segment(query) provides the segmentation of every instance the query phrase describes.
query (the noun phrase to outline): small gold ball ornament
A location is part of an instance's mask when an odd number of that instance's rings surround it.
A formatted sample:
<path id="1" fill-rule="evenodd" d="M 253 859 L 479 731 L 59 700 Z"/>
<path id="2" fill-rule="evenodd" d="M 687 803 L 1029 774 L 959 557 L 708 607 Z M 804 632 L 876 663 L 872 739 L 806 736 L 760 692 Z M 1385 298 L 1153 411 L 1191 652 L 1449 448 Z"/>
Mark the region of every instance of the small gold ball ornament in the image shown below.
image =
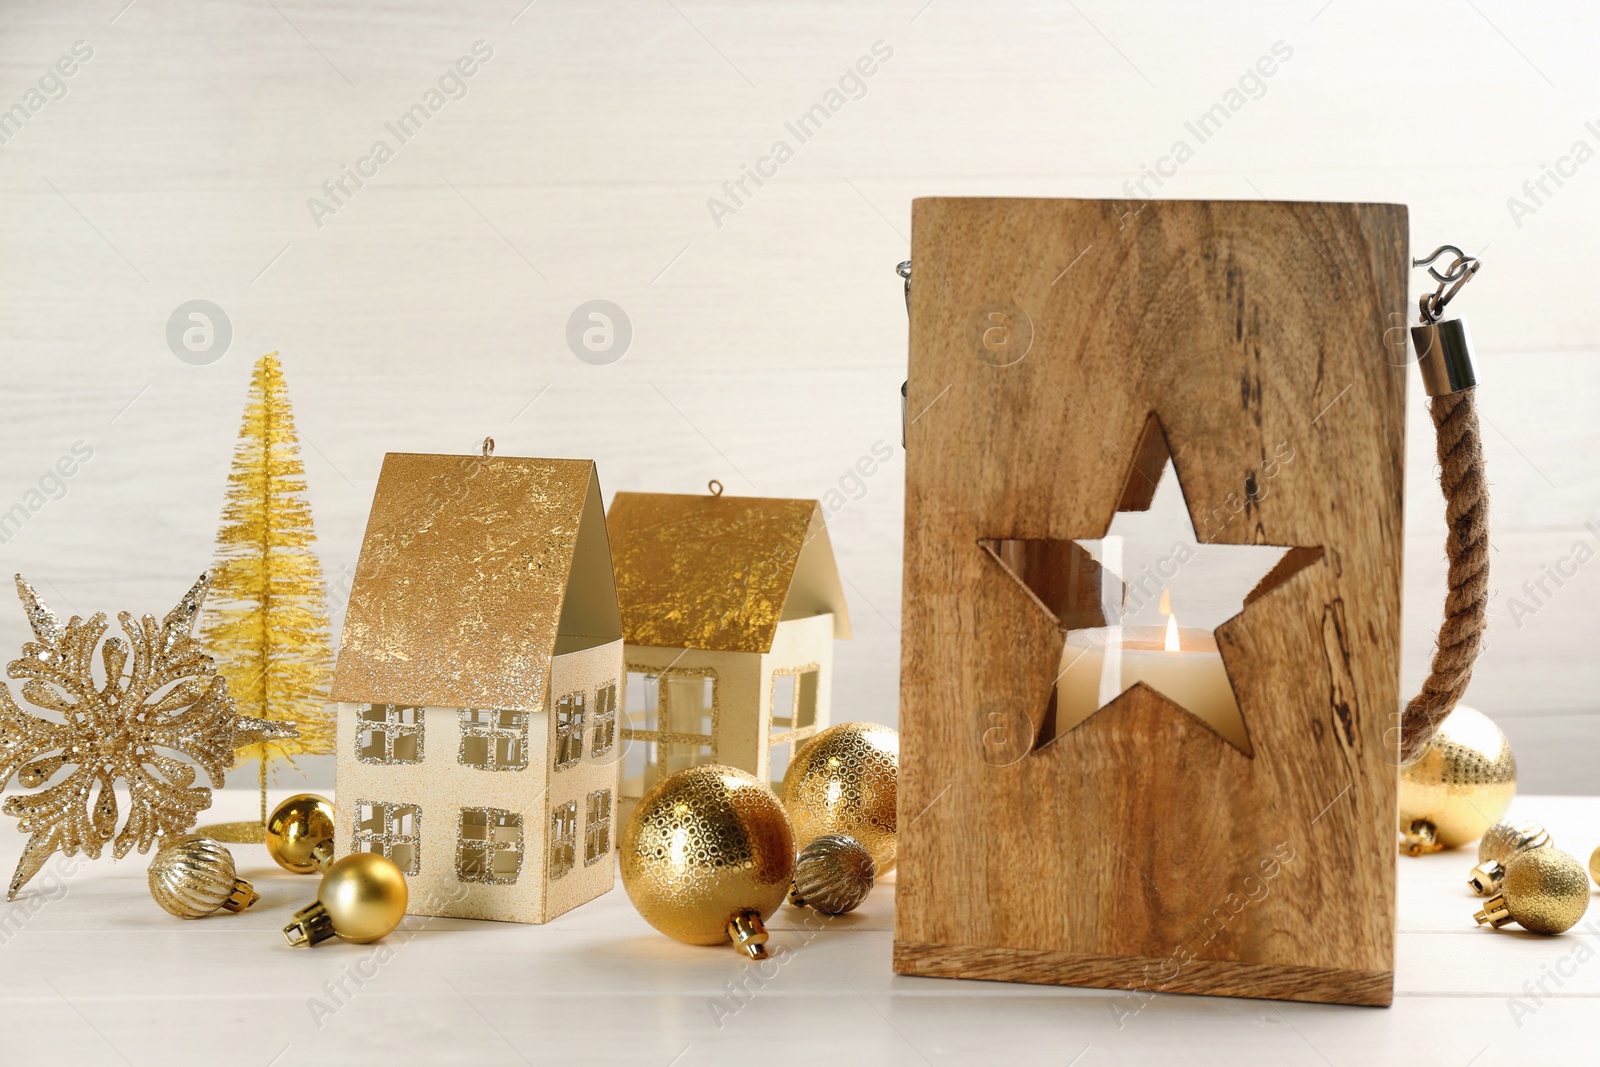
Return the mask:
<path id="1" fill-rule="evenodd" d="M 294 873 L 308 874 L 318 871 L 311 852 L 319 843 L 334 838 L 335 815 L 332 803 L 324 797 L 315 794 L 303 793 L 287 798 L 274 809 L 265 826 L 265 842 L 270 856 L 281 867 Z"/>
<path id="2" fill-rule="evenodd" d="M 1457 705 L 1416 760 L 1402 767 L 1399 790 L 1399 827 L 1402 838 L 1401 849 L 1411 855 L 1458 847 L 1476 840 L 1506 812 L 1516 792 L 1517 767 L 1509 742 L 1496 724 L 1482 713 L 1464 705 Z"/>
<path id="3" fill-rule="evenodd" d="M 809 843 L 800 853 L 788 897 L 790 904 L 801 907 L 810 907 L 824 914 L 837 915 L 852 911 L 864 901 L 874 884 L 874 864 L 870 852 L 852 837 L 840 834 L 826 834 Z"/>
<path id="4" fill-rule="evenodd" d="M 1480 840 L 1478 849 L 1479 863 L 1469 874 L 1468 884 L 1477 895 L 1484 896 L 1498 888 L 1504 876 L 1505 866 L 1513 856 L 1528 849 L 1552 846 L 1553 842 L 1549 833 L 1540 824 L 1529 822 L 1514 823 L 1499 822 L 1488 828 Z"/>
<path id="5" fill-rule="evenodd" d="M 1575 858 L 1555 848 L 1543 847 L 1520 852 L 1509 860 L 1499 892 L 1487 899 L 1474 917 L 1479 925 L 1488 924 L 1497 929 L 1509 922 L 1514 922 L 1534 933 L 1559 934 L 1573 927 L 1585 914 L 1590 898 L 1589 881 L 1583 868 Z"/>
<path id="6" fill-rule="evenodd" d="M 782 785 L 783 802 L 802 848 L 827 833 L 850 836 L 866 848 L 873 858 L 876 878 L 892 871 L 896 861 L 898 734 L 894 729 L 877 723 L 857 722 L 835 725 L 818 733 L 800 749 L 790 764 Z"/>
<path id="7" fill-rule="evenodd" d="M 196 835 L 185 835 L 167 841 L 157 852 L 148 869 L 148 878 L 151 895 L 160 906 L 174 916 L 189 919 L 201 918 L 222 909 L 236 913 L 244 910 L 260 899 L 249 881 L 237 878 L 234 860 L 226 847 L 214 840 Z"/>
<path id="8" fill-rule="evenodd" d="M 408 888 L 404 875 L 391 860 L 378 854 L 358 852 L 342 857 L 328 865 L 319 886 L 316 902 L 294 913 L 293 920 L 282 932 L 291 945 L 316 945 L 336 935 L 344 940 L 357 943 L 370 943 L 386 937 L 404 917 L 408 902 Z"/>
<path id="9" fill-rule="evenodd" d="M 1600 847 L 1597 847 L 1591 855 L 1589 862 L 1589 870 L 1591 878 L 1595 881 L 1597 885 L 1600 885 Z"/>
<path id="10" fill-rule="evenodd" d="M 708 945 L 730 942 L 750 959 L 767 959 L 765 920 L 781 906 L 793 876 L 795 857 L 794 837 L 784 810 L 769 788 L 747 773 L 729 767 L 710 765 L 679 771 L 660 781 L 640 800 L 626 826 L 619 847 L 622 883 L 632 903 L 647 922 L 659 931 L 685 943 Z"/>

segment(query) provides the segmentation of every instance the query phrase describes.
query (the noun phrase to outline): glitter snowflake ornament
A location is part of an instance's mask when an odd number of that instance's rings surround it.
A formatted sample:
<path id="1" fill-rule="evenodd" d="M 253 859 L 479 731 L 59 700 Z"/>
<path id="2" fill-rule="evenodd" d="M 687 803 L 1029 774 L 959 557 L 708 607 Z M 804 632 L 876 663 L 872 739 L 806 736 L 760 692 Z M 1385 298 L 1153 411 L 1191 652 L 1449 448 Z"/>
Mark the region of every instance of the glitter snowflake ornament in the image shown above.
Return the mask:
<path id="1" fill-rule="evenodd" d="M 205 573 L 160 623 L 148 614 L 137 620 L 127 611 L 118 616 L 126 638 L 101 639 L 108 628 L 104 613 L 62 623 L 18 574 L 16 585 L 35 637 L 6 668 L 10 679 L 24 679 L 23 698 L 45 715 L 22 711 L 5 685 L 0 685 L 0 789 L 15 775 L 21 785 L 40 792 L 8 796 L 0 810 L 19 819 L 19 829 L 31 835 L 10 883 L 8 899 L 13 899 L 56 851 L 98 858 L 108 841 L 117 859 L 134 849 L 146 853 L 158 837 L 174 837 L 187 832 L 212 801 L 211 789 L 195 784 L 197 766 L 219 787 L 238 747 L 297 735 L 293 725 L 239 716 L 225 684 L 192 632 L 211 580 Z M 128 811 L 119 830 L 118 780 L 127 790 Z M 103 682 L 95 678 L 94 653 L 99 647 Z"/>

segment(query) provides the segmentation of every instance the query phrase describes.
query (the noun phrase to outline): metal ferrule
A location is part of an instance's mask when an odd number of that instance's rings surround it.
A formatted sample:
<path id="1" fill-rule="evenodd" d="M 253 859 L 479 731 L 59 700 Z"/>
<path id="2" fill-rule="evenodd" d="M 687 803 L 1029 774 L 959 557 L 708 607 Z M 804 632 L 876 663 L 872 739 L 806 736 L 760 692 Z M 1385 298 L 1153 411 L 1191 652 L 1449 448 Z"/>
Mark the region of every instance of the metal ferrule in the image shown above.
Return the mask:
<path id="1" fill-rule="evenodd" d="M 1426 393 L 1431 397 L 1446 395 L 1472 388 L 1478 384 L 1472 358 L 1470 337 L 1464 319 L 1449 319 L 1411 327 L 1412 342 L 1417 355 Z"/>

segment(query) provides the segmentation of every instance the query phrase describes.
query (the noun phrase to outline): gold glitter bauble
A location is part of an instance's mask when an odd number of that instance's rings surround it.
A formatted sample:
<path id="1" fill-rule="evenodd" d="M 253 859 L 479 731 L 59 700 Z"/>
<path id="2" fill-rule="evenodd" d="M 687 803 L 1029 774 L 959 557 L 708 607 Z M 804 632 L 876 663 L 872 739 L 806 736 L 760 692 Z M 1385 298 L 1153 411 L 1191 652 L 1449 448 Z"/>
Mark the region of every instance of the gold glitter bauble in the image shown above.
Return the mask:
<path id="1" fill-rule="evenodd" d="M 265 826 L 265 841 L 269 854 L 279 866 L 294 873 L 305 874 L 316 873 L 317 866 L 312 857 L 312 850 L 320 843 L 334 838 L 334 807 L 328 799 L 314 794 L 304 793 L 289 797 L 274 809 Z"/>
<path id="2" fill-rule="evenodd" d="M 335 935 L 349 942 L 367 943 L 379 940 L 392 931 L 404 917 L 408 901 L 408 888 L 404 875 L 392 861 L 380 854 L 357 852 L 345 856 L 329 865 L 319 886 L 317 901 L 295 913 L 292 922 L 282 931 L 291 945 L 317 944 Z"/>
<path id="3" fill-rule="evenodd" d="M 1469 874 L 1468 883 L 1476 894 L 1482 896 L 1495 891 L 1503 879 L 1507 863 L 1516 854 L 1534 848 L 1548 847 L 1553 843 L 1550 834 L 1540 824 L 1529 822 L 1520 823 L 1498 822 L 1486 830 L 1479 842 L 1478 854 L 1479 862 Z"/>
<path id="4" fill-rule="evenodd" d="M 619 846 L 622 882 L 635 908 L 656 930 L 686 943 L 710 945 L 731 941 L 751 958 L 765 958 L 763 921 L 780 907 L 791 883 L 795 859 L 794 836 L 781 804 L 766 786 L 742 770 L 712 765 L 678 771 L 659 782 L 641 798 L 626 826 Z"/>
<path id="5" fill-rule="evenodd" d="M 164 910 L 179 918 L 194 919 L 212 914 L 220 908 L 233 912 L 242 911 L 260 899 L 248 881 L 237 878 L 233 857 L 223 845 L 211 839 L 194 835 L 186 835 L 166 842 L 159 848 L 148 869 L 148 878 L 151 895 Z"/>
<path id="6" fill-rule="evenodd" d="M 870 852 L 852 837 L 840 834 L 826 834 L 813 841 L 802 850 L 796 864 L 793 883 L 787 897 L 794 906 L 809 907 L 825 914 L 836 915 L 852 911 L 864 901 L 874 884 L 874 864 Z"/>
<path id="7" fill-rule="evenodd" d="M 1477 922 L 1498 928 L 1513 921 L 1533 933 L 1559 934 L 1573 927 L 1585 914 L 1590 899 L 1589 880 L 1583 868 L 1575 858 L 1555 848 L 1545 847 L 1528 850 L 1515 855 L 1507 865 L 1500 892 L 1487 899 L 1475 918 Z"/>
<path id="8" fill-rule="evenodd" d="M 816 734 L 792 759 L 782 785 L 782 799 L 801 847 L 825 834 L 841 834 L 854 838 L 871 852 L 877 878 L 893 869 L 896 859 L 898 735 L 894 729 L 876 723 L 860 722 L 835 725 Z"/>
<path id="9" fill-rule="evenodd" d="M 1487 716 L 1465 705 L 1457 705 L 1417 759 L 1401 768 L 1399 792 L 1399 828 L 1404 840 L 1401 848 L 1413 855 L 1465 845 L 1480 838 L 1507 810 L 1516 792 L 1517 764 L 1505 735 Z"/>

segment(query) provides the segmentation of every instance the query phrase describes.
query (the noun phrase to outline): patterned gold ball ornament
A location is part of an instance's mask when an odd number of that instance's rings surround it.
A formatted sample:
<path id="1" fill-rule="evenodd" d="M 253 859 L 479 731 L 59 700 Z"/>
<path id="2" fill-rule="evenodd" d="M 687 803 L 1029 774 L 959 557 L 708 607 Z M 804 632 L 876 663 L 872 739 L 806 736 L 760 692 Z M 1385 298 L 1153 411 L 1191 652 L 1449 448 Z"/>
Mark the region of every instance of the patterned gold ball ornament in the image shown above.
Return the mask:
<path id="1" fill-rule="evenodd" d="M 783 808 L 769 788 L 744 771 L 710 764 L 677 772 L 657 783 L 639 802 L 625 828 L 619 848 L 622 882 L 630 899 L 643 918 L 659 931 L 685 943 L 708 945 L 728 942 L 751 959 L 767 959 L 765 921 L 782 904 L 795 868 L 794 837 Z"/>
<path id="2" fill-rule="evenodd" d="M 892 870 L 896 861 L 896 807 L 898 764 L 898 733 L 892 728 L 874 723 L 860 722 L 835 725 L 818 733 L 796 753 L 784 778 L 781 796 L 801 847 L 826 834 L 844 834 L 862 844 L 873 857 L 876 878 Z"/>
<path id="3" fill-rule="evenodd" d="M 293 914 L 292 921 L 282 932 L 291 945 L 316 945 L 336 935 L 344 940 L 357 943 L 370 943 L 386 937 L 404 917 L 408 902 L 408 889 L 404 875 L 391 860 L 378 854 L 357 852 L 343 857 L 328 865 L 320 884 L 316 901 Z"/>
<path id="4" fill-rule="evenodd" d="M 1465 705 L 1457 705 L 1418 758 L 1401 768 L 1399 794 L 1401 849 L 1411 855 L 1458 847 L 1480 838 L 1506 811 L 1515 795 L 1517 771 L 1515 759 L 1505 735 L 1487 716 Z"/>
<path id="5" fill-rule="evenodd" d="M 801 907 L 810 907 L 824 914 L 837 915 L 852 911 L 862 903 L 873 887 L 875 866 L 870 852 L 852 837 L 840 834 L 826 834 L 809 843 L 800 853 L 788 897 L 790 904 Z"/>
<path id="6" fill-rule="evenodd" d="M 1478 849 L 1479 863 L 1469 874 L 1468 884 L 1477 895 L 1484 896 L 1498 888 L 1504 877 L 1505 865 L 1516 854 L 1533 848 L 1550 847 L 1553 843 L 1551 836 L 1540 824 L 1529 822 L 1514 823 L 1499 822 L 1488 828 L 1480 840 Z"/>
<path id="7" fill-rule="evenodd" d="M 317 845 L 334 837 L 334 807 L 328 799 L 314 794 L 304 793 L 289 797 L 275 808 L 265 824 L 265 841 L 269 854 L 279 866 L 294 873 L 305 874 L 315 873 L 318 869 L 312 854 Z"/>
<path id="8" fill-rule="evenodd" d="M 1533 933 L 1559 934 L 1573 927 L 1585 914 L 1590 898 L 1589 881 L 1583 868 L 1575 858 L 1555 848 L 1543 847 L 1519 853 L 1509 860 L 1499 892 L 1487 899 L 1474 917 L 1479 925 L 1487 924 L 1497 929 L 1513 921 Z"/>
<path id="9" fill-rule="evenodd" d="M 165 910 L 178 918 L 195 919 L 204 917 L 221 909 L 238 913 L 260 900 L 249 881 L 237 878 L 234 860 L 225 846 L 211 839 L 196 835 L 185 835 L 168 841 L 159 848 L 148 869 L 149 886 L 152 897 Z"/>

